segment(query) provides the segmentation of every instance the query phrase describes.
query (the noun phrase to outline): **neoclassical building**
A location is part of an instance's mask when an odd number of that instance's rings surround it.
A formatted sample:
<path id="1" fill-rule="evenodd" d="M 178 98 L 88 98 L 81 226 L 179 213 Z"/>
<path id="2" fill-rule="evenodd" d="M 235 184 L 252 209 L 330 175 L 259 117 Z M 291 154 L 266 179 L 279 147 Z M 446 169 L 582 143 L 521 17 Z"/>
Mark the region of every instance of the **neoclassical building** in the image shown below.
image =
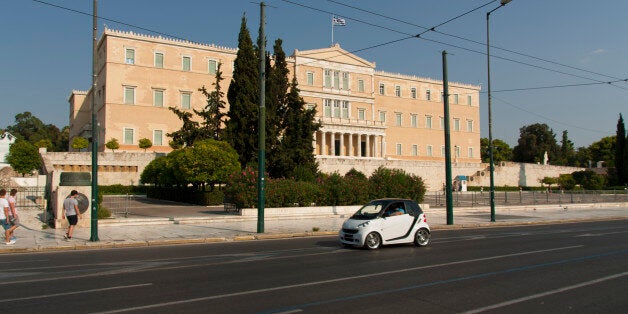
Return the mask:
<path id="1" fill-rule="evenodd" d="M 322 127 L 315 137 L 313 148 L 318 160 L 392 160 L 426 162 L 442 162 L 444 158 L 444 127 L 442 81 L 406 74 L 390 73 L 376 69 L 376 64 L 343 50 L 338 44 L 327 48 L 294 52 L 287 60 L 292 74 L 296 74 L 302 96 L 309 106 L 315 108 Z M 115 30 L 105 29 L 97 47 L 97 87 L 95 91 L 73 91 L 69 97 L 70 111 L 70 137 L 91 137 L 91 92 L 95 92 L 96 107 L 99 124 L 99 151 L 105 151 L 104 143 L 115 137 L 120 142 L 120 151 L 142 151 L 138 146 L 139 139 L 148 138 L 154 143 L 151 151 L 163 153 L 171 151 L 166 134 L 178 130 L 182 122 L 167 108 L 173 106 L 183 110 L 202 109 L 206 104 L 206 98 L 197 90 L 204 85 L 211 89 L 218 63 L 222 64 L 223 78 L 223 90 L 227 90 L 232 75 L 237 49 Z M 455 162 L 480 165 L 480 148 L 479 86 L 459 83 L 449 83 L 452 154 Z"/>

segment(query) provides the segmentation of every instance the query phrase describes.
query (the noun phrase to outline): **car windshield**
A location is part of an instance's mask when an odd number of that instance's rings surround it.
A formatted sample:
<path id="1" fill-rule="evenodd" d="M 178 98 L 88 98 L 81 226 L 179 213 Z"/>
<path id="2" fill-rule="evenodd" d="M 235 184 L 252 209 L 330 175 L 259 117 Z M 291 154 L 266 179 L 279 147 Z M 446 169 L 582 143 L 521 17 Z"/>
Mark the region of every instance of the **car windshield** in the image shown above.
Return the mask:
<path id="1" fill-rule="evenodd" d="M 377 217 L 381 211 L 384 204 L 380 203 L 376 203 L 374 202 L 366 205 L 365 205 L 356 212 L 351 218 L 356 219 L 361 219 L 368 220 L 373 219 Z"/>

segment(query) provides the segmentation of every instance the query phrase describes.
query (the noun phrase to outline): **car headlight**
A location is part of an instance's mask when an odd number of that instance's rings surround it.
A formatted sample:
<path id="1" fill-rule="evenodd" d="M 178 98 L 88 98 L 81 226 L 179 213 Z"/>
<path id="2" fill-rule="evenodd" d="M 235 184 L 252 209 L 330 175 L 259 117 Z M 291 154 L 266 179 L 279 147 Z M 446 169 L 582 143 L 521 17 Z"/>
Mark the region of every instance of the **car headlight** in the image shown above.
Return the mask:
<path id="1" fill-rule="evenodd" d="M 368 220 L 367 222 L 362 223 L 358 225 L 358 228 L 361 228 L 365 227 L 369 224 Z"/>

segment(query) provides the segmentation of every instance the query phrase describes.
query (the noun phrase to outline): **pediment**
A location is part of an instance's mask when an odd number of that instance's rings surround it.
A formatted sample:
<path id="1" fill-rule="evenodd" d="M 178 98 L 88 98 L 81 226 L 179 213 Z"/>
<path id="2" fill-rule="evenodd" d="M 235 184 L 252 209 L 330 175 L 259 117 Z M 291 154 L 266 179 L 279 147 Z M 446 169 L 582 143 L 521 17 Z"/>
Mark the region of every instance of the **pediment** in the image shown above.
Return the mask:
<path id="1" fill-rule="evenodd" d="M 307 58 L 324 61 L 337 63 L 362 67 L 375 68 L 375 63 L 366 60 L 359 57 L 358 56 L 343 49 L 337 44 L 328 48 L 324 48 L 311 50 L 307 50 L 303 51 L 295 50 L 293 57 L 300 58 Z"/>

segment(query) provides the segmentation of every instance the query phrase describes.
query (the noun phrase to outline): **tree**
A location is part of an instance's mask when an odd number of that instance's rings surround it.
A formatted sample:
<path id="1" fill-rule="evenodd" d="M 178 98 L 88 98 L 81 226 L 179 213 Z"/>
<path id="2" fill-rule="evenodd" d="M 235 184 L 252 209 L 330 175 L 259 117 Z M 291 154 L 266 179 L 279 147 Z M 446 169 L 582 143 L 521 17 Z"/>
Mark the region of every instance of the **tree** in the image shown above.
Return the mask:
<path id="1" fill-rule="evenodd" d="M 37 148 L 46 148 L 47 150 L 51 150 L 52 148 L 52 142 L 48 139 L 42 139 L 33 144 Z"/>
<path id="2" fill-rule="evenodd" d="M 112 139 L 107 142 L 106 142 L 105 146 L 106 148 L 111 150 L 115 152 L 115 150 L 119 149 L 120 146 L 118 141 L 116 138 L 112 138 Z"/>
<path id="3" fill-rule="evenodd" d="M 625 126 L 622 114 L 620 114 L 619 119 L 617 123 L 616 140 L 615 153 L 615 166 L 617 181 L 618 184 L 621 185 L 628 183 L 628 179 L 626 169 L 628 166 L 626 163 L 627 150 L 626 145 L 626 133 Z"/>
<path id="4" fill-rule="evenodd" d="M 193 110 L 195 113 L 202 118 L 199 138 L 207 139 L 222 140 L 222 130 L 224 119 L 226 115 L 224 111 L 225 109 L 224 93 L 221 88 L 220 84 L 223 79 L 221 68 L 221 63 L 218 62 L 216 72 L 216 81 L 212 85 L 214 86 L 214 90 L 209 93 L 204 85 L 199 90 L 207 99 L 207 105 L 204 110 L 200 111 Z"/>
<path id="5" fill-rule="evenodd" d="M 266 142 L 267 160 L 269 176 L 277 178 L 286 176 L 285 168 L 283 164 L 286 158 L 281 151 L 281 138 L 287 126 L 285 121 L 288 105 L 288 101 L 287 97 L 290 86 L 289 77 L 289 72 L 286 60 L 286 55 L 282 47 L 282 39 L 277 39 L 274 44 L 273 48 L 274 58 L 274 66 L 271 67 L 271 59 L 269 55 L 266 59 L 266 68 L 267 70 L 266 83 Z"/>
<path id="6" fill-rule="evenodd" d="M 544 178 L 540 180 L 541 183 L 549 185 L 548 186 L 548 190 L 551 191 L 551 186 L 552 184 L 556 184 L 558 182 L 557 178 L 548 177 L 544 177 Z"/>
<path id="7" fill-rule="evenodd" d="M 68 149 L 69 127 L 65 126 L 61 132 L 55 125 L 49 124 L 44 124 L 40 119 L 36 117 L 30 112 L 28 111 L 15 115 L 15 123 L 12 125 L 7 127 L 6 130 L 18 138 L 25 140 L 32 144 L 34 144 L 42 140 L 48 140 L 52 144 L 48 148 L 53 151 L 67 151 Z"/>
<path id="8" fill-rule="evenodd" d="M 532 163 L 537 163 L 542 161 L 546 151 L 550 161 L 553 162 L 557 159 L 559 149 L 556 141 L 554 132 L 545 124 L 537 124 L 522 127 L 520 130 L 520 137 L 518 141 L 518 145 L 513 148 L 513 161 Z"/>
<path id="9" fill-rule="evenodd" d="M 584 189 L 593 190 L 600 190 L 604 188 L 605 182 L 605 176 L 599 175 L 594 172 L 589 170 L 579 171 L 572 173 L 573 178 L 577 184 L 580 184 Z"/>
<path id="10" fill-rule="evenodd" d="M 576 161 L 574 146 L 573 142 L 568 138 L 568 131 L 564 130 L 562 134 L 561 144 L 560 149 L 560 155 L 557 161 L 553 163 L 557 165 L 574 166 Z"/>
<path id="11" fill-rule="evenodd" d="M 6 160 L 12 168 L 23 176 L 28 173 L 39 168 L 41 163 L 39 154 L 36 147 L 27 141 L 22 139 L 19 139 L 9 147 L 9 152 L 6 157 Z"/>
<path id="12" fill-rule="evenodd" d="M 493 156 L 494 162 L 508 161 L 512 161 L 512 150 L 508 144 L 502 140 L 498 139 L 493 139 Z M 482 162 L 488 163 L 490 158 L 488 148 L 488 138 L 481 138 L 481 154 Z"/>
<path id="13" fill-rule="evenodd" d="M 153 146 L 152 142 L 150 139 L 146 138 L 141 138 L 138 143 L 139 148 L 144 149 L 144 151 L 145 153 L 147 149 Z"/>
<path id="14" fill-rule="evenodd" d="M 610 136 L 602 138 L 598 141 L 591 144 L 588 149 L 590 156 L 590 160 L 592 160 L 594 164 L 600 161 L 604 162 L 606 167 L 611 168 L 615 166 L 614 162 L 615 156 L 616 136 Z"/>
<path id="15" fill-rule="evenodd" d="M 170 133 L 165 134 L 172 139 L 170 146 L 174 148 L 177 147 L 192 146 L 197 139 L 199 135 L 199 123 L 192 120 L 193 114 L 190 112 L 180 110 L 174 107 L 169 107 L 169 111 L 170 110 L 175 113 L 178 117 L 183 123 L 181 129 Z"/>
<path id="16" fill-rule="evenodd" d="M 71 147 L 80 151 L 87 148 L 89 144 L 89 141 L 86 139 L 82 137 L 75 137 L 72 142 Z"/>
<path id="17" fill-rule="evenodd" d="M 238 41 L 238 51 L 234 63 L 234 69 L 232 79 L 228 89 L 227 96 L 230 107 L 227 115 L 229 119 L 225 122 L 225 128 L 224 132 L 225 138 L 238 153 L 240 163 L 243 167 L 250 163 L 254 162 L 258 151 L 258 142 L 257 138 L 258 124 L 259 77 L 258 60 L 246 23 L 246 19 L 244 15 L 242 18 Z"/>

